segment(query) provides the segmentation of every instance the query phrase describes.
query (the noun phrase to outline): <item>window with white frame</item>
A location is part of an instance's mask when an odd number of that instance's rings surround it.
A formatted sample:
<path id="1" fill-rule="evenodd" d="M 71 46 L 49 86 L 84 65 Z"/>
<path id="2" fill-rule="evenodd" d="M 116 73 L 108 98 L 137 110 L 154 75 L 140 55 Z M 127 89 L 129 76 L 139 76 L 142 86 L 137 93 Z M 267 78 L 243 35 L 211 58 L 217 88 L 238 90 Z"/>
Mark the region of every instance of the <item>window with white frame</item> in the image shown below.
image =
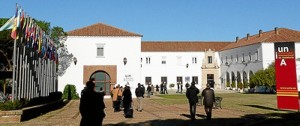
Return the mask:
<path id="1" fill-rule="evenodd" d="M 249 54 L 249 61 L 252 61 L 252 56 L 250 51 Z"/>
<path id="2" fill-rule="evenodd" d="M 208 56 L 208 64 L 211 64 L 212 62 L 212 56 Z"/>
<path id="3" fill-rule="evenodd" d="M 245 62 L 244 56 L 244 52 L 242 55 L 242 62 Z"/>
<path id="4" fill-rule="evenodd" d="M 146 57 L 146 64 L 150 64 L 151 60 L 151 58 L 150 57 Z"/>
<path id="5" fill-rule="evenodd" d="M 198 84 L 198 76 L 192 76 L 192 81 L 196 83 L 194 84 Z"/>
<path id="6" fill-rule="evenodd" d="M 256 54 L 256 59 L 258 62 L 259 58 L 259 51 L 257 49 Z"/>
<path id="7" fill-rule="evenodd" d="M 193 64 L 197 64 L 197 57 L 192 57 L 192 62 Z"/>
<path id="8" fill-rule="evenodd" d="M 166 64 L 166 56 L 163 56 L 162 59 L 162 64 Z"/>
<path id="9" fill-rule="evenodd" d="M 104 57 L 104 45 L 106 44 L 100 43 L 102 44 L 97 43 L 99 44 L 96 44 L 97 50 L 97 57 L 102 58 L 100 57 Z"/>

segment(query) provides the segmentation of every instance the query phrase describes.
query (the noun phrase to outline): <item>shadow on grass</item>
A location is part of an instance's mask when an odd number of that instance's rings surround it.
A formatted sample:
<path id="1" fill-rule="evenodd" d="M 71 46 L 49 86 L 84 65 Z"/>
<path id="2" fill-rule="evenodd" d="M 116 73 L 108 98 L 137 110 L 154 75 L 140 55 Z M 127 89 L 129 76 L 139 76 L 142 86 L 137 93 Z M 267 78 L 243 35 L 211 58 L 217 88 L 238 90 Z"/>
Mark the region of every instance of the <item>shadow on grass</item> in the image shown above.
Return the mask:
<path id="1" fill-rule="evenodd" d="M 272 108 L 259 105 L 244 105 L 242 106 L 247 106 L 261 109 L 270 110 L 277 111 L 279 109 L 276 109 Z"/>
<path id="2" fill-rule="evenodd" d="M 31 107 L 28 109 L 23 109 L 23 112 L 21 121 L 26 121 L 37 117 L 47 113 L 51 111 L 52 111 L 62 108 L 70 102 L 70 100 L 63 101 L 65 100 L 62 99 L 51 103 L 47 103 L 43 105 L 39 105 Z"/>
<path id="3" fill-rule="evenodd" d="M 126 122 L 122 122 L 117 124 L 107 124 L 104 126 L 262 126 L 260 125 L 267 126 L 299 126 L 300 124 L 300 113 L 294 112 L 292 113 L 281 113 L 259 114 L 248 114 L 239 118 L 212 118 L 211 120 L 207 120 L 205 119 L 206 115 L 198 114 L 197 113 L 196 120 L 190 120 L 190 115 L 188 114 L 180 114 L 180 116 L 183 116 L 187 118 L 185 119 L 177 119 L 155 120 L 150 120 L 142 122 L 134 123 L 130 124 L 126 124 Z"/>

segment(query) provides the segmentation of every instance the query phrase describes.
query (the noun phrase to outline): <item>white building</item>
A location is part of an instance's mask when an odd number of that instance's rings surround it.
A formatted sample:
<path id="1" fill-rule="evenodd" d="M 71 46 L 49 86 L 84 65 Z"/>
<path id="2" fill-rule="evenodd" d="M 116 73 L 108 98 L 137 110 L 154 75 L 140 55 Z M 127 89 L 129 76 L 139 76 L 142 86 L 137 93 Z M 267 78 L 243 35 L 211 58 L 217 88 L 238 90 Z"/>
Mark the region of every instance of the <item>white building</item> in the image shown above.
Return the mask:
<path id="1" fill-rule="evenodd" d="M 196 42 L 192 41 L 188 42 L 164 42 L 142 41 L 142 35 L 130 32 L 103 24 L 100 23 L 78 29 L 69 32 L 66 44 L 69 51 L 77 60 L 76 64 L 72 63 L 63 76 L 58 78 L 59 91 L 63 91 L 66 84 L 72 84 L 76 85 L 78 94 L 83 88 L 85 83 L 91 78 L 95 78 L 96 88 L 103 87 L 108 95 L 112 87 L 116 84 L 124 85 L 129 83 L 132 91 L 136 88 L 137 83 L 158 85 L 165 81 L 168 84 L 187 83 L 196 82 L 198 88 L 203 88 L 208 81 L 215 81 L 215 88 L 222 89 L 226 87 L 226 82 L 233 83 L 248 81 L 250 76 L 258 70 L 267 68 L 270 63 L 274 61 L 274 42 L 296 42 L 295 46 L 296 58 L 300 58 L 300 52 L 298 51 L 300 47 L 300 32 L 288 29 L 281 28 L 266 32 L 259 31 L 259 34 L 251 36 L 249 34 L 245 37 L 235 42 Z"/>

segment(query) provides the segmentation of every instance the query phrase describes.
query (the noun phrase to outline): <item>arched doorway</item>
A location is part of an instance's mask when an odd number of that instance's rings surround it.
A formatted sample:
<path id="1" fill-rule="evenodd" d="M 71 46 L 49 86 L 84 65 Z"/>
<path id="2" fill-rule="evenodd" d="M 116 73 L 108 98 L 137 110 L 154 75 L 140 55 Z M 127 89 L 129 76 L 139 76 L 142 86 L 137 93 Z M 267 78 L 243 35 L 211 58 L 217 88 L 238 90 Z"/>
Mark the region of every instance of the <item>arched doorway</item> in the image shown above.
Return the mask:
<path id="1" fill-rule="evenodd" d="M 236 88 L 236 84 L 235 80 L 236 82 L 236 77 L 234 72 L 231 72 L 231 83 L 232 81 L 231 86 L 232 88 Z"/>
<path id="2" fill-rule="evenodd" d="M 95 91 L 98 92 L 99 92 L 100 88 L 102 87 L 106 94 L 106 95 L 110 94 L 110 87 L 111 79 L 108 73 L 104 71 L 97 71 L 93 73 L 90 77 L 90 78 L 94 78 L 95 79 L 94 84 L 95 82 Z"/>
<path id="3" fill-rule="evenodd" d="M 243 71 L 243 84 L 247 84 L 248 82 L 247 74 L 246 71 Z"/>
<path id="4" fill-rule="evenodd" d="M 229 72 L 226 72 L 226 87 L 230 87 L 230 76 Z"/>

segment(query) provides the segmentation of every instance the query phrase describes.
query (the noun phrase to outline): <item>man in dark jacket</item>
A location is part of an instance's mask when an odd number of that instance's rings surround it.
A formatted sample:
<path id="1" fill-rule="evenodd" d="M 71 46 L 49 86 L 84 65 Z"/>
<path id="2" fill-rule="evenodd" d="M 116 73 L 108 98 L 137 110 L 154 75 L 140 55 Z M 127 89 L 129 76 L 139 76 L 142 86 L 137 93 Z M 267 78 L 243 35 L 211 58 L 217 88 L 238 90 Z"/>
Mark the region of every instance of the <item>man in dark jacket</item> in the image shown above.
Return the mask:
<path id="1" fill-rule="evenodd" d="M 123 101 L 124 113 L 125 117 L 129 117 L 131 116 L 132 118 L 132 115 L 128 115 L 129 111 L 132 106 L 131 107 L 132 101 L 132 94 L 130 90 L 130 87 L 126 85 L 123 92 Z"/>
<path id="2" fill-rule="evenodd" d="M 204 99 L 203 102 L 205 111 L 207 115 L 207 119 L 210 120 L 212 115 L 212 110 L 213 104 L 215 101 L 215 97 L 214 90 L 211 89 L 211 85 L 209 84 L 207 84 L 207 88 L 203 90 L 202 95 Z"/>
<path id="3" fill-rule="evenodd" d="M 79 110 L 81 114 L 82 118 L 80 124 L 80 126 L 98 126 L 102 125 L 103 117 L 104 119 L 105 115 L 104 111 L 105 105 L 103 99 L 103 97 L 99 97 L 100 95 L 94 91 L 95 84 L 91 80 L 86 83 L 86 86 L 84 90 L 82 90 L 80 101 Z"/>
<path id="4" fill-rule="evenodd" d="M 136 88 L 135 93 L 137 98 L 137 102 L 138 106 L 137 110 L 140 112 L 142 111 L 142 99 L 144 98 L 143 94 L 144 96 L 145 90 L 141 85 L 142 84 L 138 83 L 138 87 Z"/>
<path id="5" fill-rule="evenodd" d="M 189 101 L 190 109 L 191 119 L 194 120 L 195 120 L 196 108 L 196 104 L 198 101 L 197 93 L 198 95 L 199 93 L 199 89 L 195 86 L 195 82 L 192 82 L 190 87 L 187 89 L 186 96 L 187 97 Z"/>

